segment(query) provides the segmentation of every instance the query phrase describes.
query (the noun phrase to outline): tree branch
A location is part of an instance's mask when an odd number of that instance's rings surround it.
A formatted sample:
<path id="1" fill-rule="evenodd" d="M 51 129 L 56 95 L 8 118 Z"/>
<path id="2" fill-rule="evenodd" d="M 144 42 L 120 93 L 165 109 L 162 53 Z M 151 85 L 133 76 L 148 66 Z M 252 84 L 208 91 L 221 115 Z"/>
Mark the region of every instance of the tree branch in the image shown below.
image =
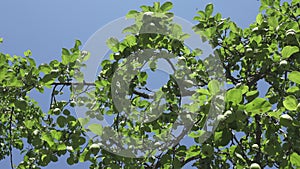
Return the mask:
<path id="1" fill-rule="evenodd" d="M 256 115 L 255 116 L 256 129 L 255 134 L 256 138 L 255 136 L 256 143 L 259 147 L 259 151 L 257 152 L 255 157 L 254 160 L 254 161 L 260 165 L 261 165 L 260 160 L 261 162 L 261 149 L 260 151 L 261 145 L 261 136 L 262 134 L 260 121 L 261 119 L 259 115 L 258 114 Z"/>
<path id="2" fill-rule="evenodd" d="M 11 169 L 14 169 L 13 165 L 13 161 L 12 148 L 12 141 L 13 143 L 12 134 L 12 124 L 14 109 L 14 108 L 13 106 L 11 112 L 10 117 L 9 128 L 10 142 L 9 148 L 10 156 L 10 161 Z"/>

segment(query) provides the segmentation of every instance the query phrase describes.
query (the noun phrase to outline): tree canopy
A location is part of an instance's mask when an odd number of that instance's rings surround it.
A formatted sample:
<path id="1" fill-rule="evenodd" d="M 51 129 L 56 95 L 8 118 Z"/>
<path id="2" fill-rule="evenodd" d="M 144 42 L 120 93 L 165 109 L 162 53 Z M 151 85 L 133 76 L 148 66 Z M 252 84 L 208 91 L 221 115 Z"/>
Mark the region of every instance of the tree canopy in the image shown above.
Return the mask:
<path id="1" fill-rule="evenodd" d="M 213 11 L 213 4 L 208 4 L 204 10 L 199 10 L 193 19 L 198 23 L 191 28 L 197 35 L 212 46 L 213 53 L 204 59 L 200 57 L 203 51 L 200 46 L 194 49 L 187 46 L 185 41 L 190 37 L 179 25 L 173 22 L 174 14 L 170 11 L 174 5 L 170 2 L 160 3 L 156 2 L 151 6 L 141 6 L 140 11 L 130 10 L 125 17 L 134 19 L 134 24 L 124 29 L 125 39 L 108 38 L 106 43 L 110 49 L 109 58 L 99 63 L 101 69 L 94 82 L 85 82 L 82 70 L 91 53 L 81 50 L 81 42 L 77 39 L 72 49 L 63 48 L 60 61 L 54 60 L 47 64 L 36 65 L 30 50 L 24 52 L 24 56 L 14 56 L 0 52 L 0 161 L 9 157 L 13 169 L 40 168 L 58 160 L 62 156 L 66 155 L 68 165 L 89 161 L 91 168 L 180 168 L 190 165 L 200 168 L 249 168 L 253 169 L 269 167 L 282 168 L 296 168 L 300 167 L 300 56 L 300 1 L 282 2 L 278 0 L 261 0 L 260 12 L 253 23 L 243 30 L 236 23 Z M 165 84 L 155 91 L 151 90 L 147 81 L 149 72 L 157 71 L 161 60 L 173 70 Z M 43 94 L 45 88 L 51 88 L 49 111 L 43 112 L 38 100 L 30 97 L 29 93 L 35 90 Z M 20 164 L 13 164 L 12 150 L 19 149 L 24 157 Z M 261 97 L 257 84 L 260 80 L 268 84 L 266 94 Z M 76 108 L 84 111 L 85 115 L 80 117 L 74 112 Z M 102 123 L 105 118 L 111 118 L 111 124 L 106 126 Z M 148 71 L 141 69 L 145 65 L 150 66 Z M 188 142 L 180 141 L 187 137 L 192 140 Z M 61 96 L 66 96 L 70 99 L 63 100 Z M 183 101 L 186 97 L 190 98 L 188 102 Z"/>

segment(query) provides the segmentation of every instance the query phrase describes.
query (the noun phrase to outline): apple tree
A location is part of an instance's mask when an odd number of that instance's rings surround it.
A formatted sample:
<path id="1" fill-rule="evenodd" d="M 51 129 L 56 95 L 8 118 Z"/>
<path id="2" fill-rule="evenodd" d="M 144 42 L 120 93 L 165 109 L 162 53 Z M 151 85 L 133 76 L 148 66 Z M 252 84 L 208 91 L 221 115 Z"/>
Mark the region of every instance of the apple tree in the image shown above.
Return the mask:
<path id="1" fill-rule="evenodd" d="M 130 10 L 125 17 L 134 19 L 135 23 L 122 31 L 127 34 L 124 39 L 108 38 L 107 45 L 111 51 L 109 58 L 99 63 L 101 69 L 94 82 L 86 82 L 81 72 L 91 53 L 80 50 L 81 42 L 77 39 L 72 49 L 62 49 L 61 61 L 54 60 L 47 64 L 37 65 L 30 50 L 24 52 L 24 56 L 14 56 L 0 52 L 0 161 L 8 157 L 12 168 L 26 169 L 46 167 L 50 162 L 56 162 L 63 156 L 67 156 L 67 164 L 72 165 L 82 162 L 88 162 L 91 168 L 181 168 L 185 166 L 193 166 L 197 168 L 263 168 L 267 167 L 280 168 L 300 168 L 300 102 L 300 1 L 282 2 L 278 0 L 261 0 L 260 11 L 254 22 L 244 29 L 228 18 L 222 18 L 221 13 L 215 13 L 213 4 L 209 4 L 202 10 L 198 11 L 193 20 L 198 23 L 191 27 L 197 35 L 212 46 L 214 54 L 204 59 L 198 57 L 203 51 L 201 47 L 192 49 L 185 44 L 189 36 L 180 25 L 173 22 L 174 14 L 170 11 L 174 5 L 170 2 L 160 3 L 156 2 L 151 6 L 141 6 L 140 11 Z M 153 58 L 154 54 L 172 68 L 173 73 L 160 88 L 154 91 L 148 85 L 148 73 L 158 71 L 159 59 Z M 51 89 L 50 105 L 48 111 L 42 111 L 39 100 L 30 97 L 30 93 L 34 90 L 43 94 L 46 87 Z M 17 149 L 23 154 L 23 162 L 14 164 L 12 152 Z M 86 107 L 85 118 L 78 118 L 74 111 L 78 107 Z M 93 120 L 102 120 L 107 117 L 112 117 L 110 126 L 94 123 Z M 258 81 L 268 84 L 265 92 L 258 88 Z M 170 130 L 177 131 L 183 123 L 187 123 L 176 137 Z M 145 71 L 139 68 L 148 63 L 150 71 Z M 189 104 L 183 104 L 184 97 L 191 97 Z M 142 154 L 147 151 L 146 155 L 133 158 L 137 154 Z M 193 141 L 180 141 L 186 137 Z M 149 141 L 150 136 L 157 142 Z M 212 62 L 214 58 L 218 58 L 218 62 Z M 66 94 L 69 99 L 62 99 Z M 217 125 L 210 125 L 213 120 Z M 146 148 L 152 146 L 155 150 Z M 89 137 L 92 132 L 94 137 Z M 147 115 L 151 111 L 155 113 Z M 175 144 L 165 144 L 171 142 Z"/>

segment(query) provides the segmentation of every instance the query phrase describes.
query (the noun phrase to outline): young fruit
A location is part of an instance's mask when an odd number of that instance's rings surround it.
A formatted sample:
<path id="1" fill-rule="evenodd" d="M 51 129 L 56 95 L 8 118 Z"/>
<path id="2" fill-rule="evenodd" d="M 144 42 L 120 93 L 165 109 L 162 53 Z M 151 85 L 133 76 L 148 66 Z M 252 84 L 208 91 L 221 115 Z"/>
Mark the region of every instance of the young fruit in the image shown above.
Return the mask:
<path id="1" fill-rule="evenodd" d="M 253 144 L 252 147 L 253 150 L 259 150 L 259 148 L 258 144 Z"/>
<path id="2" fill-rule="evenodd" d="M 59 115 L 61 111 L 59 108 L 55 108 L 53 111 L 53 112 L 55 115 Z"/>
<path id="3" fill-rule="evenodd" d="M 236 113 L 236 119 L 242 121 L 246 119 L 247 118 L 247 114 L 242 110 L 237 110 Z"/>
<path id="4" fill-rule="evenodd" d="M 287 65 L 287 61 L 286 60 L 282 60 L 280 63 L 281 66 Z"/>
<path id="5" fill-rule="evenodd" d="M 284 114 L 280 116 L 280 123 L 282 126 L 286 126 L 287 127 L 292 125 L 293 118 L 287 114 Z"/>
<path id="6" fill-rule="evenodd" d="M 261 169 L 260 165 L 256 163 L 252 163 L 250 166 L 250 169 Z"/>
<path id="7" fill-rule="evenodd" d="M 100 145 L 98 144 L 92 144 L 89 149 L 90 149 L 93 154 L 95 155 L 99 152 L 100 148 Z"/>
<path id="8" fill-rule="evenodd" d="M 213 147 L 211 145 L 207 144 L 205 144 L 204 146 L 203 144 L 202 151 L 206 156 L 212 156 L 214 151 Z"/>
<path id="9" fill-rule="evenodd" d="M 293 29 L 290 29 L 286 31 L 286 36 L 293 35 L 297 34 L 295 33 L 297 32 Z"/>
<path id="10" fill-rule="evenodd" d="M 231 110 L 227 110 L 224 114 L 225 118 L 226 116 L 226 121 L 229 123 L 233 122 L 235 119 L 233 112 Z"/>
<path id="11" fill-rule="evenodd" d="M 223 115 L 218 115 L 217 118 L 218 121 L 223 121 L 227 118 Z"/>

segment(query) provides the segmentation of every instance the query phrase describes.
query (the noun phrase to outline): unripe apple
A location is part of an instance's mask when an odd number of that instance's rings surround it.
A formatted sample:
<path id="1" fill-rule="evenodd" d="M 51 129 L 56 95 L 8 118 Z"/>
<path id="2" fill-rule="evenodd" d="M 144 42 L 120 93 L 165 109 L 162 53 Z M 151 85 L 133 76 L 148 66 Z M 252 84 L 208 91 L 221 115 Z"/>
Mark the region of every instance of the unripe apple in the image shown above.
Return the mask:
<path id="1" fill-rule="evenodd" d="M 73 99 L 71 102 L 70 100 L 70 105 L 71 107 L 75 107 L 76 105 L 76 103 Z"/>
<path id="2" fill-rule="evenodd" d="M 250 53 L 248 52 L 253 52 L 253 49 L 252 48 L 248 48 L 247 47 L 246 52 Z"/>
<path id="3" fill-rule="evenodd" d="M 212 156 L 214 151 L 213 147 L 211 145 L 207 144 L 205 144 L 204 146 L 203 144 L 202 151 L 206 156 Z"/>
<path id="4" fill-rule="evenodd" d="M 227 110 L 224 114 L 226 117 L 227 115 L 227 117 L 232 115 L 233 114 L 231 110 Z"/>
<path id="5" fill-rule="evenodd" d="M 223 115 L 218 115 L 217 118 L 218 121 L 223 121 L 227 118 Z"/>
<path id="6" fill-rule="evenodd" d="M 250 169 L 261 169 L 260 165 L 256 163 L 252 163 L 250 166 Z"/>
<path id="7" fill-rule="evenodd" d="M 153 15 L 153 12 L 145 12 L 144 15 L 151 16 Z"/>
<path id="8" fill-rule="evenodd" d="M 247 114 L 242 110 L 237 110 L 235 114 L 236 114 L 236 119 L 239 120 L 243 121 L 244 120 L 247 118 Z"/>
<path id="9" fill-rule="evenodd" d="M 53 112 L 55 115 L 59 115 L 61 111 L 59 108 L 55 108 L 53 111 Z"/>
<path id="10" fill-rule="evenodd" d="M 256 31 L 260 28 L 256 27 L 252 29 L 252 32 Z"/>
<path id="11" fill-rule="evenodd" d="M 291 35 L 292 35 L 292 36 L 296 34 L 296 31 L 294 29 L 290 29 L 286 31 L 286 36 Z"/>
<path id="12" fill-rule="evenodd" d="M 283 66 L 287 65 L 287 61 L 286 60 L 282 60 L 280 63 L 281 66 Z"/>
<path id="13" fill-rule="evenodd" d="M 92 144 L 89 149 L 90 149 L 93 154 L 95 155 L 99 152 L 100 148 L 100 145 L 98 144 Z"/>
<path id="14" fill-rule="evenodd" d="M 233 122 L 235 119 L 233 112 L 231 110 L 227 110 L 224 115 L 226 117 L 226 121 L 229 123 Z"/>
<path id="15" fill-rule="evenodd" d="M 58 69 L 55 69 L 51 70 L 51 73 L 59 73 L 59 70 Z"/>
<path id="16" fill-rule="evenodd" d="M 292 124 L 293 119 L 290 115 L 286 114 L 284 114 L 280 116 L 280 124 L 283 126 L 291 126 Z"/>
<path id="17" fill-rule="evenodd" d="M 34 135 L 38 135 L 39 134 L 39 130 L 35 129 L 33 132 Z"/>
<path id="18" fill-rule="evenodd" d="M 252 149 L 257 150 L 259 150 L 259 145 L 257 144 L 253 144 L 252 147 Z"/>

